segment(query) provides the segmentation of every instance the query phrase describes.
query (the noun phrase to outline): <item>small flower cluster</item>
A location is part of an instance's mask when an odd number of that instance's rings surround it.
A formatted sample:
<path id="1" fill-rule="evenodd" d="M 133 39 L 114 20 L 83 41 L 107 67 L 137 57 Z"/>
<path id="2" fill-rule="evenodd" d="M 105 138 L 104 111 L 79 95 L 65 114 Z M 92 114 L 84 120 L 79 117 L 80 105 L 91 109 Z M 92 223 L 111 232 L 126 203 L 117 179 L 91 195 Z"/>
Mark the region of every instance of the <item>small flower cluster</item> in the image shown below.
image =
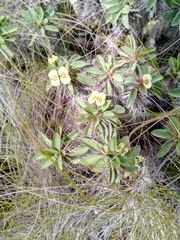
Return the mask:
<path id="1" fill-rule="evenodd" d="M 60 82 L 61 82 L 66 85 L 70 83 L 71 79 L 71 77 L 70 76 L 67 68 L 63 66 L 61 66 L 58 70 L 54 70 L 56 69 L 50 71 L 48 75 L 48 77 L 49 77 L 51 81 L 51 85 L 56 87 L 59 86 Z M 52 55 L 52 57 L 48 59 L 48 62 L 53 66 L 57 66 L 58 60 L 58 56 Z"/>
<path id="2" fill-rule="evenodd" d="M 49 72 L 48 77 L 49 77 L 51 81 L 51 85 L 53 86 L 57 86 L 55 87 L 59 86 L 60 82 L 61 82 L 66 85 L 70 83 L 71 79 L 70 74 L 69 76 L 68 69 L 65 67 L 63 66 L 59 68 L 57 72 L 57 70 L 52 70 Z"/>
<path id="3" fill-rule="evenodd" d="M 106 98 L 106 97 L 105 93 L 101 92 L 100 93 L 97 91 L 93 91 L 88 99 L 88 102 L 91 104 L 95 103 L 99 106 L 100 106 L 104 105 Z"/>

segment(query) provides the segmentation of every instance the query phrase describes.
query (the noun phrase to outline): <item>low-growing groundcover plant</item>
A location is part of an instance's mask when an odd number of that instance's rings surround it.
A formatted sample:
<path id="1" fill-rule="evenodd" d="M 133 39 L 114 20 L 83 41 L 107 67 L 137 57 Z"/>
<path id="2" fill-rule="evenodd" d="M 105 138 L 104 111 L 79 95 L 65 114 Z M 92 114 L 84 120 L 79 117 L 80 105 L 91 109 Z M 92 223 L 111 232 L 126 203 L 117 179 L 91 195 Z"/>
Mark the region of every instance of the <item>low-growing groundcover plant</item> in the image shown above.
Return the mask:
<path id="1" fill-rule="evenodd" d="M 75 15 L 68 1 L 48 3 L 31 1 L 20 1 L 19 7 L 10 1 L 3 5 L 3 16 L 10 14 L 13 8 L 16 18 L 10 17 L 0 29 L 7 51 L 2 50 L 0 70 L 0 118 L 1 138 L 0 149 L 1 163 L 0 235 L 2 239 L 179 239 L 179 167 L 179 130 L 179 55 L 177 51 L 170 56 L 161 54 L 162 50 L 158 52 L 154 45 L 144 46 L 141 36 L 128 36 L 125 41 L 121 37 L 121 43 L 114 41 L 116 53 L 102 50 L 102 45 L 94 51 L 84 54 L 76 48 L 72 50 L 70 41 L 74 41 L 73 35 L 86 29 L 79 44 L 83 51 L 83 42 L 98 38 L 107 40 L 107 45 L 116 25 L 124 28 L 126 33 L 132 30 L 132 19 L 137 17 L 137 11 L 144 18 L 143 14 L 134 1 L 104 1 L 102 10 L 100 5 L 98 11 L 104 15 L 104 19 L 111 35 L 103 36 L 103 24 L 98 26 L 94 33 L 90 31 L 91 26 L 85 28 Z M 155 11 L 153 7 L 158 1 L 143 1 L 143 10 L 152 8 L 147 14 Z M 178 14 L 177 4 L 169 1 L 169 11 Z M 177 32 L 176 16 L 172 17 L 169 23 Z M 61 45 L 58 50 L 54 41 Z M 6 39 L 14 38 L 10 44 Z M 11 29 L 7 35 L 2 32 Z M 22 32 L 27 28 L 29 32 Z M 82 7 L 82 12 L 87 9 Z M 65 50 L 62 55 L 63 45 Z"/>

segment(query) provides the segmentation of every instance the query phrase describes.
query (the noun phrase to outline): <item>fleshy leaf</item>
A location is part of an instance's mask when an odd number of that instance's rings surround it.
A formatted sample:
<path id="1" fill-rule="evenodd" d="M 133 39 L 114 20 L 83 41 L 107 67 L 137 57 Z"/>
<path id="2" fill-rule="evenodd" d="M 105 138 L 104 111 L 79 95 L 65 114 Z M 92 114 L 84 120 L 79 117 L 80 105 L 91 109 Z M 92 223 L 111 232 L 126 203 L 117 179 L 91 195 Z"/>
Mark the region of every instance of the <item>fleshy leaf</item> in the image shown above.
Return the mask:
<path id="1" fill-rule="evenodd" d="M 42 163 L 40 165 L 41 168 L 44 169 L 52 165 L 53 163 L 49 158 L 45 158 L 47 159 L 44 159 Z"/>
<path id="2" fill-rule="evenodd" d="M 171 149 L 173 145 L 173 142 L 171 141 L 169 141 L 165 143 L 161 148 L 157 154 L 157 158 L 160 158 L 166 155 Z"/>
<path id="3" fill-rule="evenodd" d="M 65 136 L 63 143 L 64 141 L 64 144 L 75 139 L 79 134 L 77 131 L 72 131 L 74 132 L 70 132 L 67 136 L 66 134 L 66 138 Z"/>
<path id="4" fill-rule="evenodd" d="M 173 135 L 170 131 L 163 129 L 158 129 L 154 130 L 151 132 L 154 136 L 164 139 L 168 139 L 172 137 Z"/>
<path id="5" fill-rule="evenodd" d="M 76 75 L 76 79 L 85 84 L 89 86 L 95 86 L 95 82 L 88 76 L 84 74 L 80 73 L 77 73 Z"/>
<path id="6" fill-rule="evenodd" d="M 105 158 L 100 158 L 93 167 L 93 168 L 90 169 L 95 172 L 101 171 L 100 170 L 104 167 L 105 167 L 106 164 L 108 160 Z"/>
<path id="7" fill-rule="evenodd" d="M 127 108 L 130 108 L 134 103 L 136 99 L 137 95 L 137 89 L 132 89 L 128 98 L 127 104 Z"/>
<path id="8" fill-rule="evenodd" d="M 81 142 L 86 145 L 89 149 L 96 151 L 102 151 L 102 147 L 101 144 L 100 144 L 96 141 L 92 139 L 84 138 L 83 139 L 82 137 Z"/>
<path id="9" fill-rule="evenodd" d="M 92 155 L 79 159 L 77 159 L 72 162 L 76 163 L 80 163 L 84 165 L 88 165 L 87 166 L 95 163 L 104 156 L 102 155 Z"/>
<path id="10" fill-rule="evenodd" d="M 52 141 L 48 138 L 42 133 L 40 133 L 40 139 L 42 143 L 43 143 L 48 147 L 52 147 Z"/>
<path id="11" fill-rule="evenodd" d="M 57 132 L 54 136 L 53 140 L 52 141 L 52 147 L 57 150 L 60 151 L 61 145 L 61 141 L 60 137 L 58 133 Z"/>

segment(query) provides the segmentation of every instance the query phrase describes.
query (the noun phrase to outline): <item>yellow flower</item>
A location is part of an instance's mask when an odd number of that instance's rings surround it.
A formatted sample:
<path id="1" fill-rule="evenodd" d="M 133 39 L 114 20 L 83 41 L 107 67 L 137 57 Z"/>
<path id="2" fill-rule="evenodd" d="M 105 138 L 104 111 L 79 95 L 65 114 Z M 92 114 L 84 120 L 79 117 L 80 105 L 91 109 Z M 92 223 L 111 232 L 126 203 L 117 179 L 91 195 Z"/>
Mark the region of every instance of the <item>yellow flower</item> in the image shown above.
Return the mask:
<path id="1" fill-rule="evenodd" d="M 128 147 L 124 147 L 126 148 L 122 149 L 121 154 L 121 156 L 124 156 L 128 151 Z"/>
<path id="2" fill-rule="evenodd" d="M 93 91 L 88 99 L 88 101 L 91 105 L 92 104 L 96 102 L 97 105 L 100 106 L 104 105 L 106 97 L 106 95 L 102 92 L 99 93 L 98 91 Z"/>
<path id="3" fill-rule="evenodd" d="M 54 86 L 59 86 L 60 82 L 58 74 L 59 73 L 55 70 L 51 70 L 48 75 L 48 77 L 49 77 L 51 81 L 51 85 Z"/>
<path id="4" fill-rule="evenodd" d="M 116 151 L 120 152 L 124 147 L 124 143 L 122 142 L 116 147 Z"/>
<path id="5" fill-rule="evenodd" d="M 146 74 L 144 75 L 143 76 L 143 84 L 147 89 L 151 88 L 152 84 L 152 79 L 151 75 L 147 74 Z"/>
<path id="6" fill-rule="evenodd" d="M 88 99 L 88 102 L 91 104 L 95 103 L 95 102 L 97 99 L 98 91 L 93 91 Z"/>
<path id="7" fill-rule="evenodd" d="M 58 69 L 59 76 L 60 74 L 60 79 L 63 84 L 65 84 L 65 85 L 70 83 L 71 79 L 68 73 L 68 69 L 65 67 L 63 66 Z"/>
<path id="8" fill-rule="evenodd" d="M 52 58 L 49 58 L 48 61 L 51 65 L 55 65 L 58 60 L 58 56 L 52 55 Z"/>
<path id="9" fill-rule="evenodd" d="M 128 147 L 123 148 L 125 147 L 123 146 L 125 146 L 123 142 L 122 142 L 116 147 L 116 151 L 121 153 L 119 154 L 122 156 L 124 156 L 128 151 Z"/>

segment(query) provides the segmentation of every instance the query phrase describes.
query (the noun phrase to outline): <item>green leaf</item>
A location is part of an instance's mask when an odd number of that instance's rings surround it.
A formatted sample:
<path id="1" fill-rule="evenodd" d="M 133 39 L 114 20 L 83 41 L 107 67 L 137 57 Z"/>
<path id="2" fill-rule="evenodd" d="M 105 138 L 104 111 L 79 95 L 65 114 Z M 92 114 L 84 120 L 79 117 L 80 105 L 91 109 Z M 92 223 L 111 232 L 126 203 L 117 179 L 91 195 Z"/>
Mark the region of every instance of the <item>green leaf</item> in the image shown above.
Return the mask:
<path id="1" fill-rule="evenodd" d="M 66 85 L 66 87 L 69 93 L 73 95 L 76 95 L 77 91 L 76 90 L 72 84 L 73 83 L 70 83 Z"/>
<path id="2" fill-rule="evenodd" d="M 80 99 L 76 99 L 78 100 L 75 100 L 76 104 L 83 109 L 87 107 L 88 106 L 84 103 L 85 102 Z"/>
<path id="3" fill-rule="evenodd" d="M 54 136 L 53 140 L 52 141 L 52 147 L 57 150 L 60 151 L 61 147 L 61 141 L 60 137 L 58 133 L 57 132 Z"/>
<path id="4" fill-rule="evenodd" d="M 107 72 L 106 65 L 105 67 L 105 62 L 102 56 L 100 55 L 95 56 L 97 57 L 97 60 L 100 66 L 104 72 Z"/>
<path id="5" fill-rule="evenodd" d="M 179 119 L 178 119 L 175 117 L 171 116 L 170 118 L 171 126 L 172 126 L 171 129 L 172 127 L 174 131 L 175 128 L 175 130 L 179 136 L 180 132 L 180 124 Z"/>
<path id="6" fill-rule="evenodd" d="M 58 155 L 57 159 L 56 160 L 58 166 L 61 171 L 62 171 L 62 159 L 61 155 Z"/>
<path id="7" fill-rule="evenodd" d="M 124 165 L 122 164 L 126 164 L 130 162 L 131 158 L 130 158 L 126 156 L 118 156 L 119 159 L 121 164 Z"/>
<path id="8" fill-rule="evenodd" d="M 123 84 L 116 82 L 115 81 L 115 85 L 118 89 L 118 90 L 123 92 L 124 91 L 124 87 Z"/>
<path id="9" fill-rule="evenodd" d="M 168 139 L 172 137 L 173 135 L 170 131 L 162 129 L 158 129 L 154 130 L 151 132 L 152 134 L 153 135 L 160 138 L 164 139 Z"/>
<path id="10" fill-rule="evenodd" d="M 45 37 L 46 36 L 45 33 L 45 29 L 42 27 L 40 27 L 39 31 L 42 36 Z"/>
<path id="11" fill-rule="evenodd" d="M 44 17 L 44 12 L 42 8 L 40 7 L 39 6 L 36 10 L 37 18 L 42 21 Z"/>
<path id="12" fill-rule="evenodd" d="M 28 16 L 28 11 L 26 10 L 20 10 L 19 12 L 21 16 L 23 16 L 25 18 L 29 17 Z"/>
<path id="13" fill-rule="evenodd" d="M 121 11 L 122 14 L 129 14 L 130 10 L 128 5 L 126 3 L 125 5 Z"/>
<path id="14" fill-rule="evenodd" d="M 180 98 L 180 88 L 176 88 L 174 89 L 173 89 L 169 91 L 172 97 L 175 97 Z"/>
<path id="15" fill-rule="evenodd" d="M 113 119 L 111 118 L 115 117 L 114 113 L 110 111 L 107 111 L 103 113 L 103 118 L 108 119 Z"/>
<path id="16" fill-rule="evenodd" d="M 94 108 L 90 107 L 92 106 L 88 106 L 84 108 L 84 112 L 85 111 L 89 114 L 93 115 L 95 111 Z"/>
<path id="17" fill-rule="evenodd" d="M 134 103 L 136 99 L 137 95 L 137 89 L 132 89 L 128 98 L 127 104 L 127 108 L 130 108 Z"/>
<path id="18" fill-rule="evenodd" d="M 59 32 L 59 29 L 56 27 L 52 25 L 45 25 L 44 28 L 45 30 L 55 32 Z"/>
<path id="19" fill-rule="evenodd" d="M 111 21 L 113 18 L 113 14 L 111 13 L 107 13 L 106 17 L 105 18 L 105 22 L 107 23 L 111 22 Z"/>
<path id="20" fill-rule="evenodd" d="M 41 132 L 40 134 L 40 138 L 41 142 L 47 146 L 48 147 L 52 147 L 52 141 L 48 138 Z"/>
<path id="21" fill-rule="evenodd" d="M 171 57 L 168 62 L 170 67 L 172 68 L 174 73 L 176 72 L 177 66 L 178 66 L 177 61 L 174 57 Z"/>
<path id="22" fill-rule="evenodd" d="M 127 46 L 122 46 L 121 49 L 130 56 L 132 57 L 133 56 L 133 52 L 132 49 Z"/>
<path id="23" fill-rule="evenodd" d="M 1 28 L 0 27 L 0 32 L 1 36 L 8 35 L 16 31 L 17 31 L 18 28 L 14 26 L 6 26 Z"/>
<path id="24" fill-rule="evenodd" d="M 158 75 L 152 75 L 152 83 L 158 82 L 158 81 L 162 80 L 162 76 Z"/>
<path id="25" fill-rule="evenodd" d="M 108 9 L 113 6 L 118 2 L 116 1 L 102 1 L 102 5 L 106 8 Z"/>
<path id="26" fill-rule="evenodd" d="M 62 132 L 62 127 L 60 125 L 57 129 L 57 132 L 60 138 L 61 138 Z"/>
<path id="27" fill-rule="evenodd" d="M 84 129 L 83 134 L 82 132 L 82 136 L 89 137 L 91 137 L 93 129 L 94 128 L 90 125 L 92 124 L 88 124 Z"/>
<path id="28" fill-rule="evenodd" d="M 179 24 L 180 24 L 180 10 L 179 10 L 176 15 L 172 22 L 171 21 L 171 26 L 175 26 Z"/>
<path id="29" fill-rule="evenodd" d="M 72 156 L 78 156 L 83 155 L 90 149 L 87 147 L 82 147 L 78 148 L 75 148 L 70 150 L 67 154 L 67 155 Z"/>
<path id="30" fill-rule="evenodd" d="M 176 151 L 178 156 L 180 156 L 180 142 L 179 140 L 176 144 Z"/>
<path id="31" fill-rule="evenodd" d="M 166 155 L 171 149 L 173 145 L 173 142 L 171 141 L 169 141 L 165 143 L 158 152 L 157 154 L 157 158 L 160 158 Z"/>
<path id="32" fill-rule="evenodd" d="M 106 83 L 106 91 L 108 95 L 112 95 L 112 88 L 111 84 L 109 80 L 107 80 Z"/>
<path id="33" fill-rule="evenodd" d="M 88 67 L 87 72 L 93 73 L 91 74 L 100 75 L 104 73 L 100 70 L 96 68 L 89 68 Z"/>
<path id="34" fill-rule="evenodd" d="M 81 68 L 86 66 L 88 64 L 83 61 L 73 61 L 75 62 L 71 63 L 71 66 L 74 68 Z"/>
<path id="35" fill-rule="evenodd" d="M 111 69 L 111 72 L 113 72 L 118 69 L 125 64 L 129 62 L 126 60 L 122 60 L 118 61 L 116 64 L 115 63 Z"/>
<path id="36" fill-rule="evenodd" d="M 111 111 L 115 113 L 116 114 L 120 114 L 125 113 L 125 108 L 119 105 L 116 105 L 112 107 Z"/>
<path id="37" fill-rule="evenodd" d="M 40 153 L 45 156 L 45 157 L 50 158 L 54 157 L 57 153 L 57 151 L 53 149 L 40 149 Z"/>
<path id="38" fill-rule="evenodd" d="M 46 10 L 44 14 L 46 18 L 47 17 L 48 18 L 53 16 L 54 14 L 54 10 L 55 9 L 51 8 L 47 10 L 47 12 Z"/>
<path id="39" fill-rule="evenodd" d="M 119 74 L 113 74 L 113 76 L 112 76 L 115 81 L 121 83 L 123 83 L 123 77 Z"/>
<path id="40" fill-rule="evenodd" d="M 103 112 L 108 109 L 111 103 L 111 100 L 106 100 L 103 106 L 101 106 L 98 108 L 98 112 Z"/>
<path id="41" fill-rule="evenodd" d="M 46 93 L 48 93 L 48 92 L 52 87 L 51 81 L 50 83 L 49 81 L 46 85 Z"/>
<path id="42" fill-rule="evenodd" d="M 118 20 L 121 14 L 121 11 L 117 11 L 119 12 L 114 13 L 112 18 L 110 22 L 113 24 L 115 24 Z"/>
<path id="43" fill-rule="evenodd" d="M 131 153 L 133 158 L 136 158 L 139 154 L 141 150 L 141 148 L 138 144 L 138 146 L 136 146 L 132 149 L 132 153 Z"/>
<path id="44" fill-rule="evenodd" d="M 116 174 L 114 170 L 114 168 L 112 165 L 110 168 L 110 181 L 109 179 L 110 184 L 113 184 L 115 181 Z"/>
<path id="45" fill-rule="evenodd" d="M 113 6 L 108 9 L 109 14 L 110 13 L 114 13 L 120 11 L 120 7 L 116 5 Z"/>
<path id="46" fill-rule="evenodd" d="M 54 163 L 48 158 L 44 159 L 44 160 L 40 165 L 41 168 L 44 169 L 52 165 Z"/>
<path id="47" fill-rule="evenodd" d="M 118 157 L 114 157 L 112 160 L 112 162 L 118 166 L 119 168 L 120 166 L 120 159 Z"/>
<path id="48" fill-rule="evenodd" d="M 147 92 L 148 92 L 146 87 L 145 86 L 141 86 L 140 89 L 141 94 L 145 96 L 147 96 Z"/>
<path id="49" fill-rule="evenodd" d="M 173 20 L 178 12 L 179 11 L 175 9 L 175 10 L 170 11 L 166 16 L 166 20 L 170 22 Z"/>
<path id="50" fill-rule="evenodd" d="M 158 62 L 154 59 L 151 58 L 146 60 L 149 65 L 154 68 L 157 69 L 159 68 L 159 66 Z"/>
<path id="51" fill-rule="evenodd" d="M 104 166 L 105 168 L 105 164 L 106 165 L 108 160 L 106 158 L 102 158 L 98 160 L 93 167 L 93 168 L 90 169 L 94 172 L 99 172 Z"/>
<path id="52" fill-rule="evenodd" d="M 165 0 L 167 3 L 168 4 L 172 6 L 173 7 L 180 7 L 180 4 L 178 0 Z"/>
<path id="53" fill-rule="evenodd" d="M 86 76 L 86 75 L 81 73 L 77 73 L 76 75 L 76 79 L 85 84 L 86 85 L 91 86 L 95 86 L 95 82 L 88 76 Z"/>
<path id="54" fill-rule="evenodd" d="M 47 157 L 43 155 L 44 154 L 38 153 L 34 156 L 35 160 L 41 160 Z"/>
<path id="55" fill-rule="evenodd" d="M 125 28 L 128 29 L 129 29 L 129 16 L 124 14 L 122 16 L 122 22 Z"/>
<path id="56" fill-rule="evenodd" d="M 93 119 L 94 127 L 95 128 L 99 125 L 100 121 L 100 118 L 96 117 Z"/>
<path id="57" fill-rule="evenodd" d="M 71 56 L 69 60 L 69 62 L 73 62 L 81 58 L 82 57 L 78 54 L 75 54 Z"/>
<path id="58" fill-rule="evenodd" d="M 83 165 L 88 165 L 86 166 L 96 163 L 99 159 L 103 158 L 103 155 L 91 155 L 80 159 L 74 160 L 74 163 L 81 163 Z"/>
<path id="59" fill-rule="evenodd" d="M 126 171 L 129 172 L 136 173 L 138 171 L 138 167 L 137 166 L 133 166 L 126 164 L 128 165 L 125 164 L 120 166 L 122 167 L 121 168 Z"/>
<path id="60" fill-rule="evenodd" d="M 1 44 L 0 47 L 1 50 L 6 54 L 11 57 L 15 56 L 14 55 L 12 51 L 8 48 L 6 44 Z"/>
<path id="61" fill-rule="evenodd" d="M 157 0 L 148 0 L 147 3 L 147 8 L 146 6 L 147 10 L 150 10 L 154 4 L 155 4 Z"/>
<path id="62" fill-rule="evenodd" d="M 107 143 L 108 131 L 108 129 L 105 123 L 104 122 L 100 122 L 99 126 L 98 124 L 98 129 L 102 137 L 102 138 L 105 142 L 106 143 Z"/>
<path id="63" fill-rule="evenodd" d="M 33 35 L 29 35 L 28 40 L 28 46 L 32 46 L 32 45 L 34 42 L 37 35 L 35 34 Z"/>
<path id="64" fill-rule="evenodd" d="M 113 154 L 116 150 L 117 144 L 117 140 L 116 136 L 112 138 L 111 139 L 108 145 L 108 148 Z"/>
<path id="65" fill-rule="evenodd" d="M 113 57 L 112 59 L 111 55 L 108 54 L 106 57 L 106 61 L 110 66 L 113 65 Z"/>
<path id="66" fill-rule="evenodd" d="M 87 122 L 87 120 L 86 116 L 82 115 L 80 116 L 76 119 L 76 123 L 79 124 L 81 124 Z"/>
<path id="67" fill-rule="evenodd" d="M 69 132 L 71 133 L 67 134 L 63 141 L 64 143 L 65 144 L 69 142 L 70 141 L 72 141 L 80 134 L 76 131 L 72 131 L 74 132 Z"/>
<path id="68" fill-rule="evenodd" d="M 45 37 L 43 37 L 42 40 L 46 46 L 46 47 L 50 48 L 50 42 L 49 38 Z"/>
<path id="69" fill-rule="evenodd" d="M 65 162 L 70 163 L 71 163 L 71 159 L 66 156 L 63 157 L 63 158 Z"/>
<path id="70" fill-rule="evenodd" d="M 82 137 L 81 142 L 86 145 L 89 149 L 96 151 L 102 151 L 102 147 L 101 144 L 96 141 L 92 139 L 84 138 L 83 139 Z"/>

